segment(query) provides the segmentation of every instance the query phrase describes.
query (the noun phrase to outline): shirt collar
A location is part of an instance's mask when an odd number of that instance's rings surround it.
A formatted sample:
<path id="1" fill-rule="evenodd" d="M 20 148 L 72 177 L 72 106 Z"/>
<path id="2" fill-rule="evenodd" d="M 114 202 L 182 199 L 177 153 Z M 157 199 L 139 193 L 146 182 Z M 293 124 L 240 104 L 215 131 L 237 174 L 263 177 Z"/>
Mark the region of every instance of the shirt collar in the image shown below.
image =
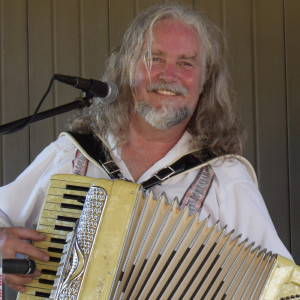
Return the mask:
<path id="1" fill-rule="evenodd" d="M 182 136 L 171 150 L 162 158 L 153 165 L 147 170 L 142 175 L 136 183 L 141 183 L 150 178 L 153 174 L 166 166 L 171 163 L 175 160 L 189 151 L 189 144 L 192 137 L 186 130 Z M 133 179 L 127 167 L 121 157 L 119 148 L 116 148 L 116 140 L 111 134 L 108 138 L 108 143 L 112 151 L 112 155 L 115 162 L 119 167 L 121 172 L 126 179 L 133 181 Z"/>

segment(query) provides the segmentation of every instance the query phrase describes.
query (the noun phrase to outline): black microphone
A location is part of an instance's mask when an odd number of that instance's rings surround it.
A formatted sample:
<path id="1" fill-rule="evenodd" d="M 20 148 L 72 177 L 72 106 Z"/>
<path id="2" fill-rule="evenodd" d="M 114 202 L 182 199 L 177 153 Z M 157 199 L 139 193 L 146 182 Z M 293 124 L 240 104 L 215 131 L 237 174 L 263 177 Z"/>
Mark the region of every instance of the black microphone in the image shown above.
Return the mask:
<path id="1" fill-rule="evenodd" d="M 2 263 L 3 273 L 6 274 L 24 274 L 22 275 L 29 274 L 33 274 L 36 269 L 36 265 L 34 261 L 30 259 L 3 259 Z"/>
<path id="2" fill-rule="evenodd" d="M 112 82 L 106 81 L 108 82 L 103 82 L 96 80 L 70 76 L 66 75 L 56 74 L 54 76 L 56 80 L 67 84 L 75 87 L 79 89 L 84 92 L 88 93 L 95 97 L 95 101 L 104 104 L 108 104 L 114 101 L 118 96 L 118 89 L 116 85 Z"/>

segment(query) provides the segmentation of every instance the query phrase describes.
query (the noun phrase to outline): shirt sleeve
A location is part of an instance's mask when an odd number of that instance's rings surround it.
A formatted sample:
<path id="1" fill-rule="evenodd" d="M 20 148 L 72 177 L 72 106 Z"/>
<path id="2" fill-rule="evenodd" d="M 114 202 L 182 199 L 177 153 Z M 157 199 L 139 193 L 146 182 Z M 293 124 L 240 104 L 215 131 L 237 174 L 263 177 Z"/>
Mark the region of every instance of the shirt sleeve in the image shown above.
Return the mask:
<path id="1" fill-rule="evenodd" d="M 7 185 L 0 188 L 0 226 L 14 226 L 31 227 L 36 225 L 42 207 L 49 183 L 50 177 L 54 174 L 69 174 L 72 169 L 72 160 L 75 156 L 76 147 L 72 143 L 67 137 L 60 137 L 60 138 L 45 148 L 36 158 L 14 181 Z"/>
<path id="2" fill-rule="evenodd" d="M 261 250 L 265 249 L 281 255 L 290 259 L 292 259 L 291 255 L 283 244 L 278 235 L 269 214 L 261 194 L 246 168 L 243 164 L 236 160 L 224 162 L 222 166 L 214 168 L 215 174 L 215 188 L 214 193 L 218 203 L 220 226 L 227 226 L 228 231 L 235 230 L 236 235 L 241 234 L 241 241 L 248 238 L 249 243 L 255 242 L 255 246 L 260 246 Z"/>

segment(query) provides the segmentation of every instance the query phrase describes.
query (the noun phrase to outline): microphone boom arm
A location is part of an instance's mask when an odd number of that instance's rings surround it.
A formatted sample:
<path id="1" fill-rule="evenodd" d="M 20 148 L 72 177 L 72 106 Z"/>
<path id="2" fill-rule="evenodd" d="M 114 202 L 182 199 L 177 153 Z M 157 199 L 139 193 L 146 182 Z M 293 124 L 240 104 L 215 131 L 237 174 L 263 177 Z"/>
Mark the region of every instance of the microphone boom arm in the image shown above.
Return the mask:
<path id="1" fill-rule="evenodd" d="M 0 126 L 0 134 L 12 133 L 18 131 L 20 126 L 26 126 L 32 123 L 60 114 L 65 113 L 72 110 L 81 108 L 88 107 L 92 104 L 90 100 L 93 96 L 87 93 L 87 96 L 83 98 L 76 98 L 73 102 L 59 106 L 55 108 L 47 110 L 43 112 L 37 113 L 36 115 L 32 115 Z"/>

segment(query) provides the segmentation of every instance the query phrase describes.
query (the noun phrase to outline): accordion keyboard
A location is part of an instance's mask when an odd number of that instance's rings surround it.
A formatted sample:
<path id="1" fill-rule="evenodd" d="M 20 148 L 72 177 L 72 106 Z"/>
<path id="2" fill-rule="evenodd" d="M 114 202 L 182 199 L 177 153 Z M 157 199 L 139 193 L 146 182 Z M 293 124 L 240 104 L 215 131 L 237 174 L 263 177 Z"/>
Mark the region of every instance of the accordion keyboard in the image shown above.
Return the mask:
<path id="1" fill-rule="evenodd" d="M 50 298 L 51 291 L 54 287 L 54 282 L 57 277 L 56 273 L 59 266 L 68 233 L 73 231 L 76 222 L 80 217 L 86 195 L 90 186 L 94 184 L 97 180 L 92 180 L 87 177 L 81 177 L 65 175 L 65 178 L 54 176 L 51 180 L 46 199 L 40 218 L 37 230 L 46 234 L 48 238 L 41 242 L 33 242 L 36 247 L 44 251 L 49 255 L 50 259 L 47 263 L 39 261 L 36 261 L 37 268 L 41 271 L 42 275 L 34 280 L 26 286 L 26 294 L 18 294 L 18 299 L 37 299 L 35 300 Z"/>

